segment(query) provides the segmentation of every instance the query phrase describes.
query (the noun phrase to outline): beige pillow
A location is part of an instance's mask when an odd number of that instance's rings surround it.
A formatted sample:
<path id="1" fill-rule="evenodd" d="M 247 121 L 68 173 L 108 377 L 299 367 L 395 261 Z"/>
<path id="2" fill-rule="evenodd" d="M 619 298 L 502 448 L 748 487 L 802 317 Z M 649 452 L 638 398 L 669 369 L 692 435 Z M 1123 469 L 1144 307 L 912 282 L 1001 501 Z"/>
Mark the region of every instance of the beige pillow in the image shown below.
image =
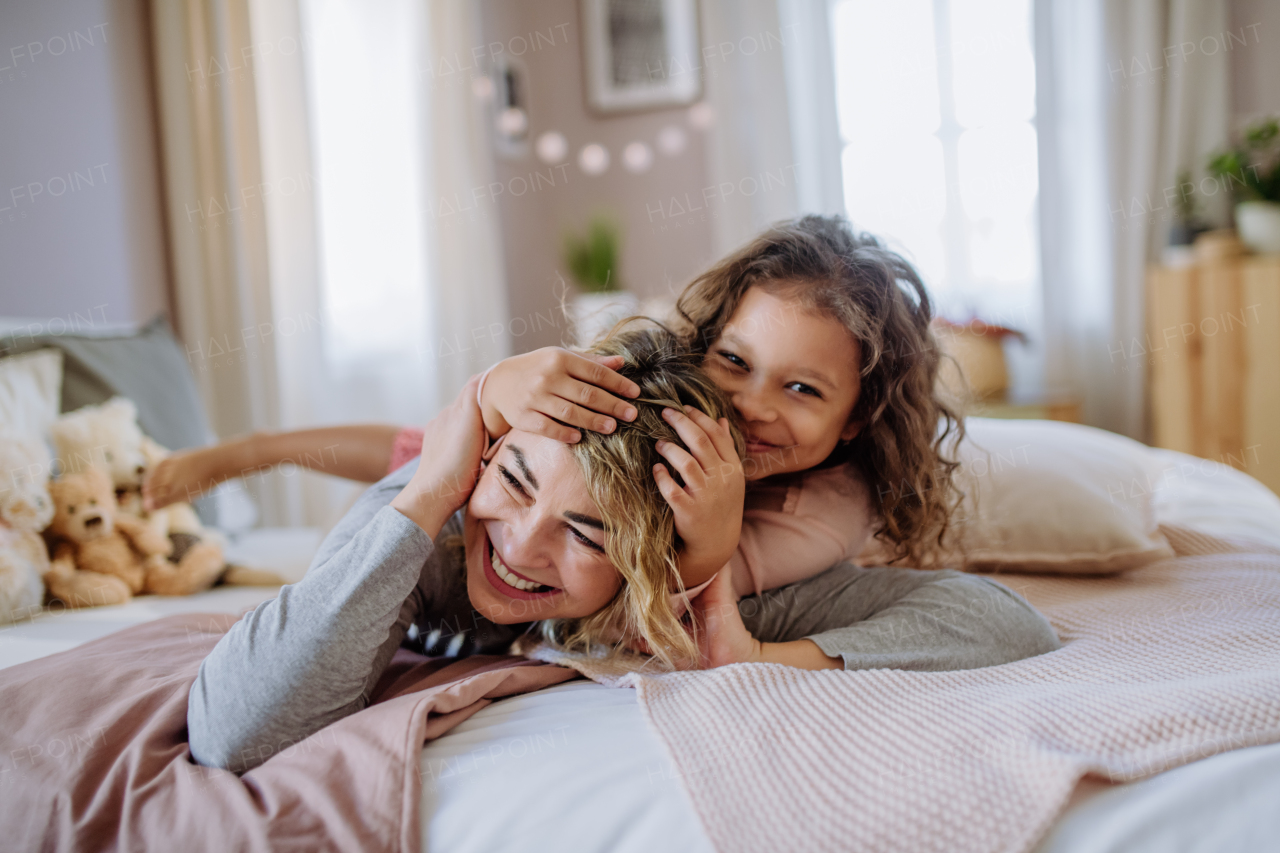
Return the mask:
<path id="1" fill-rule="evenodd" d="M 942 564 L 986 572 L 1007 570 L 1089 575 L 1114 573 L 1173 556 L 1173 550 L 1158 529 L 1153 502 L 1153 459 L 1146 445 L 1103 430 L 1061 422 L 970 418 L 966 423 L 968 434 L 958 453 L 963 465 L 957 482 L 966 495 L 956 515 L 952 550 Z M 874 541 L 859 562 L 876 562 L 882 547 Z"/>

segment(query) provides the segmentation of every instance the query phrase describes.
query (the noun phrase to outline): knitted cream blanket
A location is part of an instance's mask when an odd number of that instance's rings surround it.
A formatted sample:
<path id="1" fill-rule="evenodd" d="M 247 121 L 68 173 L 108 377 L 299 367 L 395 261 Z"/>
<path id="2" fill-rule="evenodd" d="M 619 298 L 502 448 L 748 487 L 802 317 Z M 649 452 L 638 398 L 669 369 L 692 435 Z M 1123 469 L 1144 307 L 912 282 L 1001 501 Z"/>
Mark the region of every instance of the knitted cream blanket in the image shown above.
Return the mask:
<path id="1" fill-rule="evenodd" d="M 1093 773 L 1114 781 L 1134 780 L 1226 750 L 1280 741 L 1280 555 L 1167 529 L 1178 556 L 1110 579 L 998 576 L 1048 616 L 1065 646 L 1041 657 L 984 669 L 939 673 L 887 670 L 810 672 L 774 665 L 737 665 L 710 671 L 633 678 L 648 718 L 664 740 L 715 847 L 721 851 L 943 851 L 953 853 L 1029 850 L 1051 826 L 1082 776 Z"/>

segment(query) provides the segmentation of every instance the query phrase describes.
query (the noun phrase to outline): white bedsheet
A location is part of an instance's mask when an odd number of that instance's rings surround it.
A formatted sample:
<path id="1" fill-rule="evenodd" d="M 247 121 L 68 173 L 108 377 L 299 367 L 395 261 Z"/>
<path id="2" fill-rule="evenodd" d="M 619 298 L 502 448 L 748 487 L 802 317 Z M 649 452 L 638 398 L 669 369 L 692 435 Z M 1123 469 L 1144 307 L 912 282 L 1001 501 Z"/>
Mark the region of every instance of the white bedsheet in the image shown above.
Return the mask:
<path id="1" fill-rule="evenodd" d="M 634 690 L 607 688 L 592 682 L 576 681 L 494 703 L 425 748 L 421 758 L 423 851 L 529 851 L 643 853 L 710 853 L 712 849 L 662 743 L 644 721 Z"/>
<path id="2" fill-rule="evenodd" d="M 1033 853 L 1258 853 L 1280 849 L 1280 743 L 1232 751 L 1162 773 L 1140 783 L 1110 786 L 1095 790 L 1069 808 Z"/>
<path id="3" fill-rule="evenodd" d="M 187 612 L 241 613 L 276 595 L 277 587 L 218 587 L 198 595 L 181 597 L 141 596 L 124 605 L 64 611 L 47 611 L 24 623 L 0 625 L 0 669 L 66 650 L 116 631 L 169 615 Z M 290 582 L 300 580 L 322 539 L 322 531 L 312 528 L 268 528 L 251 531 L 227 544 L 226 555 L 228 560 L 276 572 Z"/>
<path id="4" fill-rule="evenodd" d="M 0 626 L 0 669 L 67 650 L 117 631 L 169 615 L 188 612 L 239 614 L 276 595 L 276 587 L 221 587 L 192 596 L 175 597 L 142 596 L 126 604 L 79 610 L 43 613 L 27 622 Z"/>

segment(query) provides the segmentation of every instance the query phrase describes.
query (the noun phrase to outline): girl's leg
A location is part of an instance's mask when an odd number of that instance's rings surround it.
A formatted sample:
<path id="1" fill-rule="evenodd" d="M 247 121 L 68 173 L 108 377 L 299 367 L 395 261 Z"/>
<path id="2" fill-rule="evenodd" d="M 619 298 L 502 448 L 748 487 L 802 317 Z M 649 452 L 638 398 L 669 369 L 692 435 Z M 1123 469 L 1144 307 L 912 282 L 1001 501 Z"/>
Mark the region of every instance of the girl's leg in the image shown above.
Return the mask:
<path id="1" fill-rule="evenodd" d="M 363 482 L 375 482 L 387 474 L 398 426 L 378 424 L 327 427 L 279 433 L 261 432 L 208 447 L 177 452 L 161 461 L 143 480 L 143 504 L 151 511 L 179 501 L 190 501 L 227 479 L 259 473 L 281 464 L 290 463 L 309 470 Z"/>

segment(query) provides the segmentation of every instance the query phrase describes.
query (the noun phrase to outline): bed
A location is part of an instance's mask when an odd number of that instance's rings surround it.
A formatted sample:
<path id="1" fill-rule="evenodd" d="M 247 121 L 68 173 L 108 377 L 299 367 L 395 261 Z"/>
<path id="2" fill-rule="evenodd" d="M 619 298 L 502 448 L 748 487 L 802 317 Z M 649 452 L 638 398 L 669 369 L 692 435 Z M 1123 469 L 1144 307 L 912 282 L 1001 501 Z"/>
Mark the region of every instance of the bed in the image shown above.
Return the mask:
<path id="1" fill-rule="evenodd" d="M 688 780 L 635 689 L 619 689 L 581 679 L 494 702 L 421 750 L 421 849 L 431 851 L 569 850 L 580 851 L 705 851 L 728 848 L 707 830 L 706 801 L 696 802 L 689 792 L 707 789 L 709 779 Z M 1272 848 L 1280 836 L 1280 743 L 1270 742 L 1229 750 L 1130 783 L 1114 784 L 1089 776 L 1076 785 L 1064 810 L 1047 827 L 1035 828 L 1027 843 L 1009 848 L 1047 853 L 1083 853 L 1087 851 L 1260 850 Z M 1144 449 L 1147 464 L 1178 468 L 1186 473 L 1153 493 L 1150 504 L 1160 529 L 1188 531 L 1213 540 L 1243 542 L 1259 553 L 1280 554 L 1280 500 L 1244 475 L 1177 454 Z M 182 612 L 240 613 L 275 594 L 263 588 L 220 588 L 179 600 L 142 597 L 124 606 L 48 614 L 0 630 L 0 669 L 80 646 L 121 629 Z M 318 529 L 257 529 L 233 537 L 230 557 L 298 579 L 320 540 Z M 881 849 L 913 849 L 905 842 L 875 845 Z M 999 577 L 1017 590 L 1017 575 Z"/>
<path id="2" fill-rule="evenodd" d="M 520 838 L 520 849 L 594 851 L 708 851 L 714 849 L 685 791 L 681 773 L 646 720 L 635 691 L 579 680 L 496 702 L 421 750 L 423 850 L 501 851 Z M 1037 853 L 1081 853 L 1085 851 L 1264 850 L 1280 836 L 1280 743 L 1228 751 L 1140 781 L 1118 785 L 1087 777 L 1077 788 L 1068 807 L 1034 848 Z M 0 632 L 0 668 L 68 649 L 123 628 L 179 612 L 241 612 L 273 594 L 259 588 L 220 588 L 185 599 L 140 598 L 124 606 L 44 615 Z M 1232 488 L 1231 477 L 1224 475 L 1169 492 L 1159 506 L 1163 521 L 1197 528 L 1208 535 L 1248 536 L 1280 546 L 1280 513 L 1261 493 Z M 320 538 L 315 530 L 258 530 L 233 545 L 237 557 L 296 578 Z M 502 819 L 478 819 L 498 809 Z"/>

